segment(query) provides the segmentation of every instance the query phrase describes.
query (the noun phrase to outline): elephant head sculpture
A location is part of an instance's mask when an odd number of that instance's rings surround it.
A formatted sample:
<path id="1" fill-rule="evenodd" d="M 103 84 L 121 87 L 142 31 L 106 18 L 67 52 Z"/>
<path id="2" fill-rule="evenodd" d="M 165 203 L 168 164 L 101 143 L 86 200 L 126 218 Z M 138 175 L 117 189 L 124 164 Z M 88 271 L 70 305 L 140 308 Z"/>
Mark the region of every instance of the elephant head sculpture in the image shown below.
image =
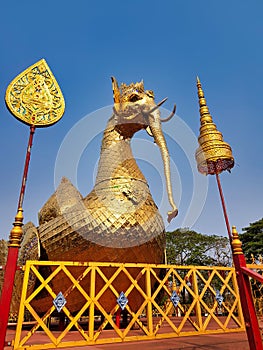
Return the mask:
<path id="1" fill-rule="evenodd" d="M 162 122 L 165 122 L 171 119 L 175 113 L 176 107 L 175 105 L 170 117 L 161 120 L 159 108 L 166 100 L 166 99 L 156 104 L 154 100 L 154 93 L 150 90 L 144 90 L 144 85 L 142 81 L 138 83 L 128 85 L 123 84 L 119 87 L 116 79 L 112 76 L 112 81 L 114 104 L 114 113 L 117 125 L 124 138 L 130 138 L 137 131 L 144 129 L 154 138 L 154 141 L 160 149 L 163 162 L 166 181 L 166 188 L 171 209 L 168 213 L 168 223 L 178 214 L 178 210 L 174 202 L 172 188 L 170 169 L 170 158 L 165 138 L 162 129 Z"/>

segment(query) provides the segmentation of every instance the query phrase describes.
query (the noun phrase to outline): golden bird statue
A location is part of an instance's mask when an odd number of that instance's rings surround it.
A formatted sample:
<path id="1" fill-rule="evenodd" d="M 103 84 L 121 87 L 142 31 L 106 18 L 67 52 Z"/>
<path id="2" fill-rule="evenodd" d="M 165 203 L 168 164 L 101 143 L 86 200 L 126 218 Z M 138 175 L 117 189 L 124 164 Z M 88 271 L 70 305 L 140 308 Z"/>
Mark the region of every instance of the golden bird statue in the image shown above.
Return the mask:
<path id="1" fill-rule="evenodd" d="M 170 169 L 170 159 L 165 138 L 162 129 L 162 122 L 167 121 L 175 114 L 175 108 L 167 119 L 161 119 L 159 108 L 165 100 L 155 104 L 153 91 L 144 89 L 144 82 L 118 85 L 116 79 L 112 77 L 112 82 L 114 102 L 113 113 L 108 122 L 104 131 L 96 180 L 93 190 L 84 198 L 66 177 L 62 179 L 60 185 L 39 212 L 39 225 L 36 231 L 30 226 L 30 238 L 27 239 L 27 232 L 25 232 L 20 257 L 21 263 L 29 258 L 33 251 L 36 256 L 38 249 L 32 249 L 32 239 L 35 245 L 39 244 L 40 260 L 59 261 L 74 261 L 85 262 L 90 261 L 132 263 L 149 263 L 158 264 L 164 262 L 165 242 L 165 226 L 161 215 L 151 195 L 147 181 L 138 166 L 132 153 L 131 140 L 135 133 L 144 129 L 152 136 L 155 142 L 159 147 L 162 157 L 166 182 L 167 193 L 171 209 L 168 213 L 169 223 L 178 213 L 173 197 Z M 48 303 L 52 302 L 49 295 L 43 292 L 31 303 L 38 312 L 44 312 Z M 108 292 L 99 300 L 106 310 L 110 310 L 116 303 L 116 297 Z M 73 291 L 67 301 L 67 307 L 74 311 L 81 308 L 80 302 Z M 57 277 L 53 282 L 53 287 L 58 292 L 68 284 L 65 278 Z M 117 281 L 120 290 L 124 290 L 129 282 L 125 276 L 120 276 Z M 140 301 L 132 298 L 132 293 L 130 299 L 134 309 L 137 309 Z M 100 289 L 103 282 L 98 280 L 96 288 Z M 135 267 L 132 273 L 135 279 L 137 271 Z M 84 290 L 89 290 L 89 285 L 83 285 Z M 51 273 L 46 270 L 43 274 Z"/>

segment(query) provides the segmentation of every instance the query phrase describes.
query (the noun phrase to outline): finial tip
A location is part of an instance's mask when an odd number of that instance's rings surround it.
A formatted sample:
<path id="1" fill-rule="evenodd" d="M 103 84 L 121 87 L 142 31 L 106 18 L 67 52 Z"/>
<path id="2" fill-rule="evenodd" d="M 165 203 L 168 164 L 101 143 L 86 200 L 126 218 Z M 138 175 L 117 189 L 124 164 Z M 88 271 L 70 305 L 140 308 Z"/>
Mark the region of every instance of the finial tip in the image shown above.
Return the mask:
<path id="1" fill-rule="evenodd" d="M 232 226 L 232 236 L 235 237 L 237 236 L 238 238 L 238 233 L 236 227 L 237 226 Z"/>

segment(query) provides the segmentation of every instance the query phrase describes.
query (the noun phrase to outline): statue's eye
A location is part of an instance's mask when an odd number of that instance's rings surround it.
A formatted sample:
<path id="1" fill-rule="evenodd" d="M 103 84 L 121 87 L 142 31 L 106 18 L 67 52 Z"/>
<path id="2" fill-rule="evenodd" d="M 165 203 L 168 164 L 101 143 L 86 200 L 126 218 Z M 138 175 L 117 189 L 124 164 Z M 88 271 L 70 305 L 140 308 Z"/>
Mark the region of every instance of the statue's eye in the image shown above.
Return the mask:
<path id="1" fill-rule="evenodd" d="M 129 97 L 129 101 L 131 102 L 135 102 L 139 100 L 140 100 L 140 98 L 138 94 L 133 94 Z"/>
<path id="2" fill-rule="evenodd" d="M 148 95 L 146 96 L 149 96 L 150 98 L 154 98 L 154 94 L 152 90 L 148 90 L 144 92 Z"/>

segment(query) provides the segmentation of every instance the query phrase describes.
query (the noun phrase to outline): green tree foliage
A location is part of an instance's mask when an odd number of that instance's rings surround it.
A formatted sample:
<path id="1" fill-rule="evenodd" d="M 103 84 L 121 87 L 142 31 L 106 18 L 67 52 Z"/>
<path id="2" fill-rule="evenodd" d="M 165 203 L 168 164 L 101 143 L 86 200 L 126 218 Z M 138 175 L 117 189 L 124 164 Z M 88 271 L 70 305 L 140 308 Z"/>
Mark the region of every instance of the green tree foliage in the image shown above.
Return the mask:
<path id="1" fill-rule="evenodd" d="M 167 232 L 166 237 L 166 246 L 167 264 L 184 265 L 216 266 L 228 266 L 232 264 L 232 256 L 228 238 L 215 235 L 206 235 L 187 229 L 178 229 L 172 232 Z"/>
<path id="2" fill-rule="evenodd" d="M 255 258 L 259 258 L 260 254 L 262 257 L 263 253 L 263 218 L 253 223 L 250 223 L 250 226 L 241 229 L 245 232 L 240 234 L 239 235 L 240 239 L 242 243 L 242 248 L 245 255 L 249 260 L 251 258 L 251 254 L 253 254 Z"/>

